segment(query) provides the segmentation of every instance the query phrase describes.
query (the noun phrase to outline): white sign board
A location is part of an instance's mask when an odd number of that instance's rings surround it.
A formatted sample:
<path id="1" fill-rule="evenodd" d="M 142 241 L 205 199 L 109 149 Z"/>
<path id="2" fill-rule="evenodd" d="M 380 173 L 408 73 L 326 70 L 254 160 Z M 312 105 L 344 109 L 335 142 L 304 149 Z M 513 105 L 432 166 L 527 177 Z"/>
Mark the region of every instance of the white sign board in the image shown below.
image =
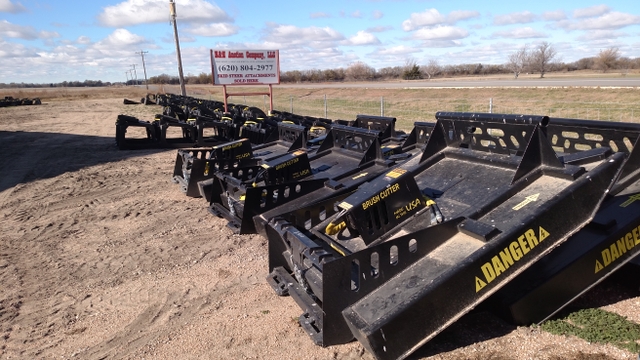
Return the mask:
<path id="1" fill-rule="evenodd" d="M 214 84 L 219 85 L 259 85 L 280 84 L 279 59 L 279 50 L 211 50 L 211 56 L 213 80 Z"/>

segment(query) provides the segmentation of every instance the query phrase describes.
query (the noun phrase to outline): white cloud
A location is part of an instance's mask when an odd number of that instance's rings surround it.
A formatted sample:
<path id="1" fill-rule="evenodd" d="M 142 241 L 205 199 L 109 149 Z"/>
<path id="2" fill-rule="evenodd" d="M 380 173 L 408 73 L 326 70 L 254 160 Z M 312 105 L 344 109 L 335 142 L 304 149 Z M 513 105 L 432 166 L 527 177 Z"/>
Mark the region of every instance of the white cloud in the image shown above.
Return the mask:
<path id="1" fill-rule="evenodd" d="M 378 10 L 374 10 L 372 14 L 373 19 L 381 19 L 384 15 L 384 13 L 383 12 Z"/>
<path id="2" fill-rule="evenodd" d="M 536 15 L 528 11 L 524 11 L 522 12 L 518 12 L 502 15 L 495 16 L 493 23 L 495 25 L 500 25 L 521 24 L 533 22 L 536 18 Z"/>
<path id="3" fill-rule="evenodd" d="M 356 18 L 362 18 L 362 13 L 358 10 L 357 10 L 350 14 L 351 17 Z"/>
<path id="4" fill-rule="evenodd" d="M 545 34 L 537 31 L 530 27 L 526 27 L 522 28 L 518 28 L 509 30 L 501 31 L 496 32 L 492 34 L 492 37 L 497 38 L 508 38 L 517 39 L 540 38 L 545 38 L 548 36 Z"/>
<path id="5" fill-rule="evenodd" d="M 17 13 L 24 12 L 27 10 L 26 9 L 23 5 L 19 3 L 15 3 L 10 0 L 0 0 L 0 12 Z"/>
<path id="6" fill-rule="evenodd" d="M 41 31 L 38 32 L 36 29 L 30 26 L 24 26 L 11 23 L 5 20 L 0 20 L 0 36 L 7 38 L 16 38 L 26 40 L 45 39 L 50 39 L 60 37 L 60 36 L 57 32 Z"/>
<path id="7" fill-rule="evenodd" d="M 60 36 L 60 34 L 56 32 L 44 31 L 40 31 L 39 34 L 39 38 L 42 39 L 48 39 L 59 38 Z"/>
<path id="8" fill-rule="evenodd" d="M 11 58 L 26 59 L 24 58 L 36 57 L 38 56 L 35 51 L 30 49 L 23 45 L 4 41 L 0 40 L 0 58 L 5 58 L 3 59 Z M 5 64 L 4 69 L 12 69 L 12 67 Z"/>
<path id="9" fill-rule="evenodd" d="M 447 15 L 446 19 L 448 24 L 454 24 L 459 21 L 471 19 L 480 17 L 480 13 L 477 11 L 459 10 L 455 10 L 457 11 L 453 11 Z"/>
<path id="10" fill-rule="evenodd" d="M 343 45 L 375 45 L 380 44 L 380 40 L 374 35 L 365 31 L 358 31 L 357 34 L 351 37 L 347 40 L 343 42 Z"/>
<path id="11" fill-rule="evenodd" d="M 190 27 L 185 30 L 188 33 L 195 35 L 210 37 L 221 37 L 233 35 L 238 33 L 239 28 L 233 25 L 225 23 L 214 23 L 212 24 L 206 24 Z"/>
<path id="12" fill-rule="evenodd" d="M 566 13 L 562 10 L 558 10 L 554 11 L 547 11 L 542 14 L 542 18 L 547 21 L 556 21 L 563 20 L 567 18 Z"/>
<path id="13" fill-rule="evenodd" d="M 91 39 L 89 37 L 82 35 L 77 38 L 76 43 L 84 45 L 90 44 L 91 43 Z"/>
<path id="14" fill-rule="evenodd" d="M 409 18 L 402 23 L 403 30 L 408 31 L 412 31 L 424 27 L 431 27 L 446 24 L 452 25 L 459 21 L 480 17 L 480 13 L 476 11 L 460 10 L 451 11 L 447 16 L 442 15 L 437 9 L 432 8 L 420 13 L 412 13 Z"/>
<path id="15" fill-rule="evenodd" d="M 583 18 L 599 16 L 607 13 L 611 11 L 610 7 L 606 5 L 597 5 L 591 7 L 578 9 L 574 10 L 573 15 L 576 18 Z"/>
<path id="16" fill-rule="evenodd" d="M 577 40 L 582 41 L 608 40 L 615 40 L 618 38 L 628 36 L 628 34 L 623 32 L 619 32 L 611 30 L 594 30 L 586 32 L 582 35 L 577 37 Z"/>
<path id="17" fill-rule="evenodd" d="M 418 30 L 413 34 L 412 38 L 419 40 L 456 40 L 464 38 L 468 36 L 468 32 L 464 29 L 458 27 L 446 26 L 438 26 L 434 28 L 423 28 Z"/>
<path id="18" fill-rule="evenodd" d="M 147 23 L 153 23 L 168 22 L 170 18 L 168 3 L 166 0 L 127 0 L 116 5 L 105 7 L 102 13 L 97 17 L 100 24 L 111 27 L 122 27 Z M 228 23 L 234 21 L 220 8 L 214 4 L 204 0 L 178 0 L 176 3 L 176 14 L 178 21 L 195 22 L 217 22 Z"/>
<path id="19" fill-rule="evenodd" d="M 432 8 L 420 13 L 412 13 L 409 19 L 405 20 L 402 24 L 402 28 L 406 31 L 411 31 L 426 26 L 432 26 L 441 24 L 445 22 L 446 18 L 436 9 Z"/>
<path id="20" fill-rule="evenodd" d="M 318 49 L 336 46 L 338 42 L 344 40 L 344 36 L 335 30 L 329 27 L 322 28 L 313 26 L 304 28 L 291 25 L 268 24 L 267 32 L 263 40 L 279 45 L 275 48 L 296 48 L 307 46 Z"/>
<path id="21" fill-rule="evenodd" d="M 137 49 L 144 45 L 148 47 L 151 42 L 144 37 L 130 32 L 130 31 L 121 28 L 116 30 L 104 39 L 94 44 L 93 48 L 102 51 L 129 51 L 132 49 Z"/>
<path id="22" fill-rule="evenodd" d="M 394 47 L 386 48 L 382 48 L 375 51 L 376 54 L 385 55 L 404 55 L 421 52 L 419 51 L 422 51 L 414 47 L 411 47 L 403 45 L 399 45 Z"/>
<path id="23" fill-rule="evenodd" d="M 574 21 L 566 20 L 558 22 L 557 26 L 566 30 L 589 30 L 618 29 L 627 26 L 640 24 L 640 16 L 618 12 L 610 12 L 597 17 L 591 17 L 583 19 L 584 20 Z"/>
<path id="24" fill-rule="evenodd" d="M 374 26 L 376 27 L 367 28 L 366 31 L 369 32 L 382 32 L 386 31 L 391 30 L 394 28 L 390 26 Z"/>
<path id="25" fill-rule="evenodd" d="M 315 12 L 310 14 L 310 18 L 314 19 L 321 18 L 330 18 L 331 16 L 330 14 L 323 12 Z"/>

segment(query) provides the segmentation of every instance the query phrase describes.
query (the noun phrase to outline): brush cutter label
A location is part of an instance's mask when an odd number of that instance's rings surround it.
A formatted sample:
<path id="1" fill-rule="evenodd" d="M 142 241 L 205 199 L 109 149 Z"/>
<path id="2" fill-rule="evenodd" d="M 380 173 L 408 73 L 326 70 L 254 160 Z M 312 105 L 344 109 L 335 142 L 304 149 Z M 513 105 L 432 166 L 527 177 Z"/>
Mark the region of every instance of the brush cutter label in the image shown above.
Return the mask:
<path id="1" fill-rule="evenodd" d="M 543 227 L 539 226 L 538 233 L 535 232 L 534 229 L 528 229 L 526 232 L 519 236 L 517 240 L 512 242 L 495 256 L 488 262 L 481 266 L 482 277 L 475 276 L 476 293 L 493 281 L 518 261 L 528 254 L 529 252 L 550 235 Z"/>
<path id="2" fill-rule="evenodd" d="M 222 151 L 226 151 L 239 147 L 240 147 L 244 144 L 241 142 L 236 142 L 238 143 L 231 144 L 223 147 L 222 150 Z"/>
<path id="3" fill-rule="evenodd" d="M 371 206 L 372 206 L 396 192 L 400 189 L 400 186 L 397 182 L 381 191 L 380 193 L 365 201 L 362 205 L 363 210 L 365 210 Z"/>
<path id="4" fill-rule="evenodd" d="M 274 169 L 279 170 L 292 165 L 298 162 L 299 162 L 299 158 L 296 157 L 283 163 L 276 165 Z"/>
<path id="5" fill-rule="evenodd" d="M 595 262 L 595 273 L 597 273 L 614 262 L 627 252 L 632 250 L 636 246 L 640 245 L 640 226 L 634 228 L 623 236 L 611 244 L 601 252 L 601 259 Z"/>
<path id="6" fill-rule="evenodd" d="M 250 157 L 251 153 L 249 152 L 241 154 L 240 154 L 236 156 L 236 159 L 242 159 Z"/>

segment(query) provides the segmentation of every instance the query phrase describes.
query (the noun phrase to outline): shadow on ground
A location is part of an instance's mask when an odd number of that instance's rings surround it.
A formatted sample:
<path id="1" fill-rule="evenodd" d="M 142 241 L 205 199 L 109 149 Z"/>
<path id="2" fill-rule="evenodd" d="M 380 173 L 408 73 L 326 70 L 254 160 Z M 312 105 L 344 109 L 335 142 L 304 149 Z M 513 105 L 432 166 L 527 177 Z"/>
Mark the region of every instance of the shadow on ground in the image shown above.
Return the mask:
<path id="1" fill-rule="evenodd" d="M 56 133 L 0 131 L 0 193 L 20 183 L 30 182 L 35 180 L 55 177 L 66 172 L 72 172 L 87 167 L 160 152 L 175 151 L 171 149 L 155 149 L 119 150 L 115 144 L 115 137 L 105 137 Z"/>

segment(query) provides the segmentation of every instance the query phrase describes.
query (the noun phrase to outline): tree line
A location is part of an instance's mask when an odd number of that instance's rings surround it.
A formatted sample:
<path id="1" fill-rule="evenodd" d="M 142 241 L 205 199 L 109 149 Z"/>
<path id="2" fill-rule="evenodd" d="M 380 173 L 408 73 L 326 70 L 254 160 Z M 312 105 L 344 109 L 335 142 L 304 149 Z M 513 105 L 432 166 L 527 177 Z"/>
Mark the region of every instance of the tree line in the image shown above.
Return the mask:
<path id="1" fill-rule="evenodd" d="M 581 70 L 593 70 L 605 73 L 615 71 L 619 71 L 621 75 L 625 75 L 631 70 L 640 69 L 640 58 L 633 59 L 621 56 L 618 48 L 612 47 L 600 51 L 596 56 L 583 58 L 574 62 L 566 63 L 561 61 L 554 46 L 546 41 L 534 47 L 524 46 L 508 55 L 506 64 L 484 64 L 480 63 L 449 65 L 440 65 L 437 59 L 430 59 L 427 64 L 420 64 L 413 58 L 406 59 L 403 65 L 376 69 L 362 61 L 355 62 L 344 68 L 326 69 L 294 70 L 281 72 L 280 79 L 282 83 L 320 82 L 361 81 L 394 80 L 411 80 L 481 75 L 511 74 L 516 78 L 523 73 L 530 73 L 537 74 L 541 77 L 550 72 L 567 72 Z M 120 85 L 124 83 L 103 82 L 99 80 L 86 80 L 82 81 L 64 81 L 59 83 L 39 84 L 13 83 L 0 83 L 0 88 L 70 87 L 91 87 Z M 148 78 L 148 84 L 180 84 L 179 77 L 166 74 L 162 74 Z M 197 75 L 189 74 L 185 77 L 185 84 L 212 84 L 211 73 L 203 73 Z M 126 85 L 144 85 L 144 80 L 127 80 Z"/>
<path id="2" fill-rule="evenodd" d="M 17 83 L 13 82 L 9 83 L 0 83 L 0 88 L 39 88 L 48 87 L 52 88 L 63 87 L 96 87 L 111 86 L 115 84 L 108 82 L 104 82 L 100 80 L 85 80 L 83 81 L 65 81 L 57 83 Z"/>

